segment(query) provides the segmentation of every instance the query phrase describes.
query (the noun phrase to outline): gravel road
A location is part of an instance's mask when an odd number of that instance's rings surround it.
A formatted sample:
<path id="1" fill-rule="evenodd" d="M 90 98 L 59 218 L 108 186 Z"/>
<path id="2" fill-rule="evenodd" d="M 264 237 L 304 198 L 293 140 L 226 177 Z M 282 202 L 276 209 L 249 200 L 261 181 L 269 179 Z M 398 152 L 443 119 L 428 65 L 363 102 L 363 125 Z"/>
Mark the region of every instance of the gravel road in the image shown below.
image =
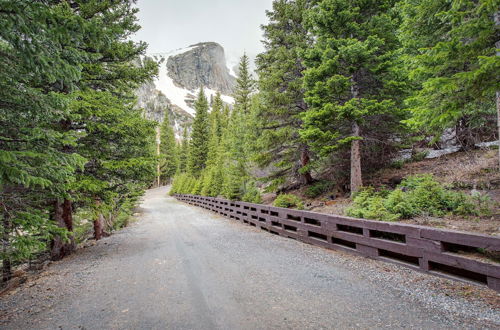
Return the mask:
<path id="1" fill-rule="evenodd" d="M 63 261 L 52 264 L 39 278 L 30 281 L 0 300 L 0 328 L 5 329 L 325 329 L 374 329 L 378 328 L 447 329 L 500 328 L 500 312 L 482 301 L 462 298 L 442 291 L 439 287 L 460 284 L 413 271 L 397 266 L 320 248 L 272 235 L 235 221 L 223 218 L 204 210 L 184 204 L 166 196 L 167 187 L 148 191 L 142 204 L 143 212 L 138 222 Z"/>

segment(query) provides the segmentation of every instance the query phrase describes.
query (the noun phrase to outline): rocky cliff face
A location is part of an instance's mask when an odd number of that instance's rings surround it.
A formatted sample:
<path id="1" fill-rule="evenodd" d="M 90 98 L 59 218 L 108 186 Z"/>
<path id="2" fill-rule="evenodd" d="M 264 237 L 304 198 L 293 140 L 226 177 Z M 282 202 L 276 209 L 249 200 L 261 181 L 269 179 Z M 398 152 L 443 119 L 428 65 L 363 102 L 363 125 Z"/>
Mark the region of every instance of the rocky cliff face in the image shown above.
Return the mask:
<path id="1" fill-rule="evenodd" d="M 168 58 L 167 63 L 167 68 L 168 74 L 176 84 L 190 90 L 194 90 L 202 86 L 219 91 L 223 94 L 232 95 L 236 81 L 235 77 L 231 76 L 228 69 L 223 47 L 218 44 L 213 42 L 194 44 L 191 50 Z"/>
<path id="2" fill-rule="evenodd" d="M 180 137 L 182 134 L 183 127 L 191 125 L 193 117 L 187 112 L 181 108 L 171 103 L 171 102 L 163 93 L 156 89 L 156 84 L 152 81 L 141 86 L 136 93 L 139 107 L 144 109 L 144 115 L 147 119 L 159 122 L 160 123 L 164 121 L 165 111 L 168 111 L 168 116 L 177 136 Z"/>
<path id="3" fill-rule="evenodd" d="M 152 81 L 140 87 L 137 92 L 139 106 L 145 109 L 145 117 L 159 122 L 163 121 L 165 111 L 169 111 L 169 117 L 178 137 L 182 134 L 183 127 L 190 125 L 195 112 L 193 104 L 200 87 L 203 86 L 206 94 L 209 99 L 219 91 L 222 95 L 223 101 L 228 104 L 235 103 L 231 96 L 235 86 L 236 80 L 227 67 L 224 49 L 218 44 L 211 41 L 190 46 L 184 49 L 180 49 L 166 53 L 147 55 L 159 64 L 159 76 Z"/>

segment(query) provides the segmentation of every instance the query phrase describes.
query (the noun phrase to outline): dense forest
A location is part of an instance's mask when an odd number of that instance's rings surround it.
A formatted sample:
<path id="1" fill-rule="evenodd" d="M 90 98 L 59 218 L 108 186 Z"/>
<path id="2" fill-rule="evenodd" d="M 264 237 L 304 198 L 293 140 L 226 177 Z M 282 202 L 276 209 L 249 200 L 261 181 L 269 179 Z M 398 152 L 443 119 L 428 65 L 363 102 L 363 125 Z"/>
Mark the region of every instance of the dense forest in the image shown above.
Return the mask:
<path id="1" fill-rule="evenodd" d="M 106 228 L 120 227 L 127 220 L 136 200 L 153 181 L 156 173 L 155 124 L 144 119 L 140 110 L 135 108 L 134 89 L 157 72 L 157 65 L 150 61 L 137 66 L 137 60 L 145 51 L 147 45 L 130 41 L 129 36 L 139 29 L 135 16 L 137 11 L 128 0 L 82 1 L 37 1 L 1 0 L 0 5 L 0 200 L 1 210 L 3 281 L 10 279 L 12 266 L 22 261 L 35 259 L 48 251 L 53 260 L 59 259 L 75 250 L 75 241 L 90 228 L 80 223 L 81 219 L 91 219 L 96 240 L 106 234 Z"/>
<path id="2" fill-rule="evenodd" d="M 137 10 L 129 0 L 0 0 L 0 191 L 3 281 L 9 280 L 14 265 L 48 254 L 55 261 L 71 253 L 80 239 L 90 233 L 97 239 L 126 224 L 142 192 L 159 182 L 172 184 L 171 194 L 187 193 L 260 203 L 264 192 L 286 192 L 305 185 L 321 190 L 325 183 L 337 185 L 348 195 L 363 192 L 363 177 L 391 163 L 398 151 L 416 144 L 435 145 L 445 131 L 454 131 L 463 150 L 473 149 L 477 142 L 498 140 L 500 108 L 498 43 L 500 39 L 499 0 L 276 0 L 267 15 L 269 22 L 263 27 L 265 51 L 257 57 L 255 75 L 250 68 L 250 59 L 244 54 L 240 60 L 234 106 L 225 104 L 219 95 L 209 100 L 201 88 L 195 103 L 196 114 L 191 127 L 185 127 L 183 137 L 177 140 L 167 114 L 159 130 L 160 145 L 156 145 L 157 123 L 144 118 L 142 110 L 137 108 L 134 90 L 157 74 L 157 64 L 143 56 L 148 45 L 131 41 L 130 36 L 140 29 L 136 19 Z"/>
<path id="3" fill-rule="evenodd" d="M 183 139 L 181 147 L 172 148 L 167 157 L 185 157 L 170 163 L 168 173 L 175 173 L 171 193 L 199 194 L 260 203 L 262 192 L 284 192 L 309 184 L 313 191 L 334 184 L 353 195 L 363 187 L 363 177 L 390 164 L 400 150 L 416 145 L 437 145 L 443 133 L 451 131 L 455 134 L 462 150 L 471 150 L 478 142 L 498 139 L 500 58 L 497 53 L 500 23 L 499 2 L 494 0 L 474 1 L 420 0 L 355 1 L 339 0 L 279 0 L 273 2 L 273 9 L 267 12 L 269 23 L 263 26 L 265 51 L 257 57 L 256 78 L 249 71 L 248 58 L 244 55 L 241 60 L 234 106 L 229 116 L 221 115 L 220 99 L 215 98 L 210 107 L 202 91 L 198 96 L 195 121 L 190 136 Z"/>

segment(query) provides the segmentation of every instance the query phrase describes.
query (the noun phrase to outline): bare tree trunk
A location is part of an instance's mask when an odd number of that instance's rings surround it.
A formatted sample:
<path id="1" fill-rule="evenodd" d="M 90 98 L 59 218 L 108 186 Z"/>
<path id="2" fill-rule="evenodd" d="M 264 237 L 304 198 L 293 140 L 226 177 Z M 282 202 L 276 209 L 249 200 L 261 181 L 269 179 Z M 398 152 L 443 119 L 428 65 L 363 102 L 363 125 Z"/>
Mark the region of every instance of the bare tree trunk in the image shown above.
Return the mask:
<path id="1" fill-rule="evenodd" d="M 460 150 L 467 151 L 473 149 L 475 145 L 475 142 L 470 129 L 469 120 L 468 116 L 463 116 L 458 122 L 455 129 L 456 135 L 456 140 L 460 146 Z"/>
<path id="2" fill-rule="evenodd" d="M 304 167 L 308 165 L 310 161 L 310 156 L 308 147 L 304 145 L 302 148 L 301 153 L 301 166 Z M 303 173 L 302 172 L 302 177 L 305 183 L 307 184 L 311 184 L 314 180 L 312 176 L 310 171 L 309 170 Z"/>
<path id="3" fill-rule="evenodd" d="M 64 258 L 63 240 L 60 236 L 56 236 L 52 239 L 51 246 L 51 252 L 50 252 L 52 260 L 58 260 Z M 65 223 L 62 215 L 63 213 L 62 203 L 58 200 L 56 200 L 53 205 L 54 209 L 52 218 L 59 227 L 65 228 Z"/>
<path id="4" fill-rule="evenodd" d="M 12 277 L 12 271 L 11 262 L 9 254 L 9 245 L 10 241 L 9 236 L 11 228 L 11 222 L 8 214 L 4 211 L 3 218 L 2 248 L 3 257 L 2 258 L 3 262 L 2 263 L 2 278 L 3 282 L 9 281 Z"/>
<path id="5" fill-rule="evenodd" d="M 361 163 L 360 140 L 358 139 L 351 141 L 351 176 L 350 181 L 351 195 L 359 190 L 362 186 L 362 176 Z M 351 95 L 353 99 L 359 98 L 359 85 L 358 87 L 354 74 L 351 80 Z M 353 119 L 352 126 L 352 136 L 358 138 L 360 137 L 360 129 L 358 123 Z"/>
<path id="6" fill-rule="evenodd" d="M 71 200 L 65 199 L 63 203 L 63 218 L 66 228 L 69 232 L 69 242 L 65 242 L 65 249 L 66 255 L 68 255 L 72 253 L 76 249 L 76 245 L 75 240 L 73 233 L 73 219 L 72 217 L 73 213 L 72 202 Z"/>
<path id="7" fill-rule="evenodd" d="M 54 202 L 53 219 L 58 226 L 66 229 L 69 233 L 69 242 L 65 241 L 62 237 L 58 236 L 54 237 L 51 243 L 51 260 L 59 260 L 72 253 L 75 249 L 75 243 L 74 238 L 72 234 L 73 229 L 72 212 L 72 202 L 66 198 L 62 203 L 58 200 Z"/>
<path id="8" fill-rule="evenodd" d="M 496 91 L 496 97 L 497 117 L 497 121 L 498 131 L 499 137 L 498 135 L 499 143 L 498 149 L 499 155 L 499 171 L 500 169 L 500 91 Z M 497 11 L 494 16 L 495 27 L 499 27 L 500 25 L 500 11 Z M 500 56 L 500 45 L 500 40 L 498 40 L 495 45 L 498 51 L 496 52 L 496 56 Z"/>
<path id="9" fill-rule="evenodd" d="M 359 190 L 362 186 L 361 156 L 360 151 L 360 140 L 355 140 L 351 142 L 351 181 L 350 185 L 351 189 L 351 195 Z M 355 122 L 353 122 L 352 127 L 354 137 L 360 137 L 360 132 L 359 125 Z"/>
<path id="10" fill-rule="evenodd" d="M 94 237 L 96 240 L 100 240 L 103 236 L 104 228 L 104 216 L 101 214 L 103 213 L 99 213 L 97 217 L 94 221 Z"/>
<path id="11" fill-rule="evenodd" d="M 161 128 L 159 127 L 157 127 L 156 132 L 156 138 L 157 148 L 156 152 L 158 157 L 157 168 L 157 178 L 156 183 L 157 187 L 160 187 L 161 183 L 160 180 L 161 176 L 160 157 L 159 159 L 160 153 L 161 135 Z"/>
<path id="12" fill-rule="evenodd" d="M 497 114 L 497 118 L 498 134 L 499 146 L 498 144 L 499 168 L 500 171 L 500 91 L 497 91 L 496 94 L 496 98 Z M 500 47 L 500 46 L 496 46 L 499 47 Z"/>
<path id="13" fill-rule="evenodd" d="M 104 217 L 100 210 L 101 201 L 98 197 L 95 200 L 96 211 L 97 209 L 98 211 L 97 217 L 94 219 L 93 223 L 94 233 L 94 237 L 96 240 L 100 240 L 102 238 L 104 229 L 103 230 L 104 224 Z"/>

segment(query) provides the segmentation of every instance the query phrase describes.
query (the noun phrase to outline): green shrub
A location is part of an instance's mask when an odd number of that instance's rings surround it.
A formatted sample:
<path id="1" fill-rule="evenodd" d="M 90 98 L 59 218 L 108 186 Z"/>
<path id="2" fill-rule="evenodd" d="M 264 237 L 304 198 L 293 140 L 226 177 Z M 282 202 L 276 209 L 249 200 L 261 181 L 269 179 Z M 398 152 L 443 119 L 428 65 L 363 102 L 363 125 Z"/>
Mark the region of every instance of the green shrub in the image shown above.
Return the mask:
<path id="1" fill-rule="evenodd" d="M 404 166 L 405 162 L 405 160 L 403 159 L 398 159 L 400 160 L 395 160 L 391 162 L 390 166 L 391 168 L 400 169 Z"/>
<path id="2" fill-rule="evenodd" d="M 262 203 L 262 197 L 260 191 L 257 187 L 255 183 L 256 182 L 250 180 L 250 181 L 246 182 L 245 185 L 244 189 L 244 193 L 241 199 L 242 201 L 251 203 L 255 203 L 259 204 Z"/>
<path id="3" fill-rule="evenodd" d="M 279 194 L 273 203 L 273 205 L 277 207 L 290 208 L 303 209 L 303 204 L 299 197 L 296 196 L 291 194 Z"/>
<path id="4" fill-rule="evenodd" d="M 408 199 L 405 193 L 399 188 L 391 192 L 387 197 L 384 202 L 384 204 L 386 207 L 392 214 L 397 215 L 397 218 L 410 218 L 418 213 L 417 211 L 412 203 Z"/>
<path id="5" fill-rule="evenodd" d="M 329 181 L 323 180 L 325 181 L 320 181 L 308 187 L 305 192 L 304 195 L 309 198 L 313 198 L 317 197 L 331 189 L 333 185 L 333 183 Z"/>
<path id="6" fill-rule="evenodd" d="M 470 215 L 476 215 L 483 214 L 487 208 L 484 203 L 476 202 L 474 198 L 463 193 L 450 190 L 445 188 L 439 183 L 435 181 L 432 175 L 417 175 L 406 178 L 395 190 L 388 192 L 387 191 L 377 192 L 372 188 L 368 188 L 360 191 L 354 198 L 353 205 L 347 209 L 347 214 L 351 216 L 370 219 L 389 221 L 393 221 L 404 218 L 410 218 L 414 216 L 426 214 L 433 216 L 443 216 L 447 214 Z"/>

